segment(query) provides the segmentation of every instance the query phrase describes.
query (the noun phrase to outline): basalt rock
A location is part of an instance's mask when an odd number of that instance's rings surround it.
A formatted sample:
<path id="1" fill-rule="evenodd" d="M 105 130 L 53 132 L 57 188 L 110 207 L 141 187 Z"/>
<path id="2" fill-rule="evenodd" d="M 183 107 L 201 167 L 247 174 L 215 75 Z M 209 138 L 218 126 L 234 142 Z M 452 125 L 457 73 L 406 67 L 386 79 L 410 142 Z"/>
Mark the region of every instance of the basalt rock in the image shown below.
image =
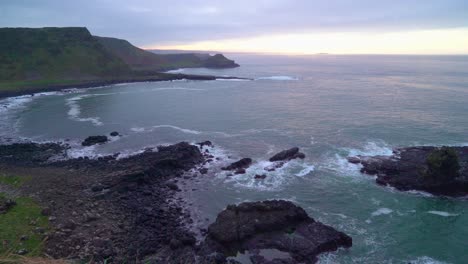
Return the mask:
<path id="1" fill-rule="evenodd" d="M 248 158 L 244 158 L 236 162 L 232 163 L 228 166 L 221 168 L 223 170 L 237 171 L 241 171 L 247 169 L 252 163 L 252 159 Z"/>
<path id="2" fill-rule="evenodd" d="M 53 158 L 58 156 L 63 157 L 68 146 L 56 143 L 46 143 L 42 144 L 36 143 L 13 143 L 15 144 L 4 145 L 0 145 L 0 162 L 3 162 L 11 164 L 24 166 L 25 165 L 40 164 L 49 162 Z"/>
<path id="3" fill-rule="evenodd" d="M 85 139 L 82 143 L 82 146 L 91 146 L 93 145 L 106 143 L 108 141 L 108 137 L 106 136 L 89 136 L 89 137 Z"/>
<path id="4" fill-rule="evenodd" d="M 236 252 L 251 252 L 250 260 L 262 259 L 262 250 L 274 250 L 279 251 L 285 255 L 290 263 L 316 263 L 317 255 L 321 253 L 336 250 L 340 247 L 352 247 L 352 238 L 309 217 L 303 209 L 288 201 L 278 200 L 271 201 L 251 202 L 235 205 L 230 205 L 218 215 L 216 220 L 208 229 L 208 234 L 201 250 L 204 254 L 209 255 L 215 252 L 220 252 L 227 256 Z M 280 258 L 273 261 L 282 261 Z"/>
<path id="5" fill-rule="evenodd" d="M 298 158 L 303 159 L 305 158 L 305 154 L 300 152 L 299 153 L 299 148 L 295 147 L 293 148 L 279 152 L 269 159 L 270 162 L 281 161 L 287 161 Z"/>
<path id="6" fill-rule="evenodd" d="M 381 185 L 390 186 L 402 191 L 414 190 L 425 191 L 436 195 L 459 196 L 463 196 L 468 194 L 468 147 L 451 147 L 457 156 L 460 167 L 457 176 L 453 178 L 440 180 L 428 176 L 428 156 L 435 151 L 439 149 L 439 147 L 423 146 L 421 147 L 411 147 L 395 149 L 393 155 L 389 156 L 361 156 L 348 158 L 349 162 L 362 165 L 361 172 L 370 175 L 375 175 L 377 183 Z"/>

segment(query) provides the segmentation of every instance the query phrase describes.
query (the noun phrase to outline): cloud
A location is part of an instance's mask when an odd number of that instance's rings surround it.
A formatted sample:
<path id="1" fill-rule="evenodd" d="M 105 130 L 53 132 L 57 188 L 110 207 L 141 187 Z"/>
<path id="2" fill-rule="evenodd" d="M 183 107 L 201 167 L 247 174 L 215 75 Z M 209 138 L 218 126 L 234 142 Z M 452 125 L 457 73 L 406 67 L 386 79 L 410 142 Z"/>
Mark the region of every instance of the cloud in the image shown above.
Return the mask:
<path id="1" fill-rule="evenodd" d="M 329 32 L 385 32 L 426 30 L 463 27 L 468 27 L 468 1 L 462 0 L 392 0 L 363 0 L 359 1 L 347 0 L 330 0 L 326 1 L 310 0 L 243 0 L 231 1 L 209 0 L 137 0 L 133 1 L 121 0 L 83 0 L 79 1 L 45 0 L 41 1 L 27 0 L 1 0 L 0 5 L 0 26 L 23 26 L 30 27 L 53 26 L 87 26 L 94 35 L 111 36 L 124 38 L 140 46 L 178 44 L 193 42 L 240 38 L 250 38 L 263 35 L 282 34 L 315 34 Z"/>

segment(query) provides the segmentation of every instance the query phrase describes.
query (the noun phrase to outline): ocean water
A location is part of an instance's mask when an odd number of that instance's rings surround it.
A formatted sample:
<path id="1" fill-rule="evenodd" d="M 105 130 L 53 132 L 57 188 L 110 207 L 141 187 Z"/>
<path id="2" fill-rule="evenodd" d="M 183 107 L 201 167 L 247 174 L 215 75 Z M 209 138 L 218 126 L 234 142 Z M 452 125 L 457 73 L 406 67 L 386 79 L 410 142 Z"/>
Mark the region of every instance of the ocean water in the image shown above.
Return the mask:
<path id="1" fill-rule="evenodd" d="M 349 249 L 322 255 L 319 263 L 468 263 L 468 201 L 464 198 L 439 198 L 420 192 L 402 192 L 376 185 L 373 178 L 359 173 L 359 166 L 347 163 L 346 157 L 354 155 L 390 155 L 393 147 L 420 145 L 468 145 L 468 57 L 458 56 L 344 56 L 322 55 L 300 57 L 230 54 L 242 67 L 234 69 L 217 70 L 199 69 L 183 69 L 178 72 L 249 77 L 253 81 L 181 81 L 127 84 L 61 93 L 49 93 L 5 99 L 0 102 L 0 134 L 1 138 L 30 139 L 38 141 L 67 140 L 75 147 L 68 154 L 74 157 L 86 155 L 98 156 L 120 151 L 122 157 L 137 152 L 146 147 L 183 141 L 196 142 L 209 139 L 216 145 L 210 152 L 223 159 L 211 165 L 210 173 L 182 186 L 187 191 L 182 194 L 195 220 L 195 229 L 206 227 L 227 204 L 266 199 L 288 199 L 300 205 L 314 218 L 352 236 L 354 245 Z M 291 162 L 262 181 L 254 179 L 255 174 L 264 173 L 263 168 L 269 165 L 268 158 L 278 151 L 298 145 L 307 156 L 305 160 Z M 244 175 L 229 177 L 218 169 L 226 163 L 242 157 L 252 157 L 256 163 Z M 123 136 L 105 145 L 81 148 L 78 143 L 88 135 L 107 134 L 112 131 L 119 131 Z"/>

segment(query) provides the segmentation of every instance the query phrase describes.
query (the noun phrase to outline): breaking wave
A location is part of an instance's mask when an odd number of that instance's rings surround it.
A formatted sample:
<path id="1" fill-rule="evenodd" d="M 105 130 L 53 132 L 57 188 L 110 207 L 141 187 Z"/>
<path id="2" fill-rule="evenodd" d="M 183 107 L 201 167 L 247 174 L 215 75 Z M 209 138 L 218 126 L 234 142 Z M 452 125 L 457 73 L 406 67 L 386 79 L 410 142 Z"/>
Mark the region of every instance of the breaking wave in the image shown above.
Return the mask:
<path id="1" fill-rule="evenodd" d="M 289 76 L 270 76 L 266 77 L 261 77 L 254 79 L 257 80 L 265 80 L 282 81 L 295 81 L 299 80 L 298 78 Z"/>

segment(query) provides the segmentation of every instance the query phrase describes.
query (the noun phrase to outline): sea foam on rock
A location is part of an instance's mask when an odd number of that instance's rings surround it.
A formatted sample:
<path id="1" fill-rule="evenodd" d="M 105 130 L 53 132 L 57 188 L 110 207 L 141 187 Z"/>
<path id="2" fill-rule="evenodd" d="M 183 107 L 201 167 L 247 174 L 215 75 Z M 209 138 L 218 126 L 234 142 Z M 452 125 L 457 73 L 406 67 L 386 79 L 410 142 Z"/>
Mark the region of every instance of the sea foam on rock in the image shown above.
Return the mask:
<path id="1" fill-rule="evenodd" d="M 251 252 L 250 260 L 254 263 L 263 263 L 260 252 L 267 249 L 276 250 L 286 253 L 292 258 L 286 263 L 316 263 L 317 255 L 321 253 L 336 250 L 340 247 L 352 247 L 352 238 L 343 233 L 310 218 L 304 210 L 291 202 L 282 200 L 271 200 L 258 202 L 248 202 L 237 205 L 230 205 L 218 215 L 216 220 L 208 229 L 208 235 L 205 241 L 201 246 L 204 255 L 210 255 L 216 252 L 221 252 L 224 256 L 228 256 L 234 252 Z"/>

